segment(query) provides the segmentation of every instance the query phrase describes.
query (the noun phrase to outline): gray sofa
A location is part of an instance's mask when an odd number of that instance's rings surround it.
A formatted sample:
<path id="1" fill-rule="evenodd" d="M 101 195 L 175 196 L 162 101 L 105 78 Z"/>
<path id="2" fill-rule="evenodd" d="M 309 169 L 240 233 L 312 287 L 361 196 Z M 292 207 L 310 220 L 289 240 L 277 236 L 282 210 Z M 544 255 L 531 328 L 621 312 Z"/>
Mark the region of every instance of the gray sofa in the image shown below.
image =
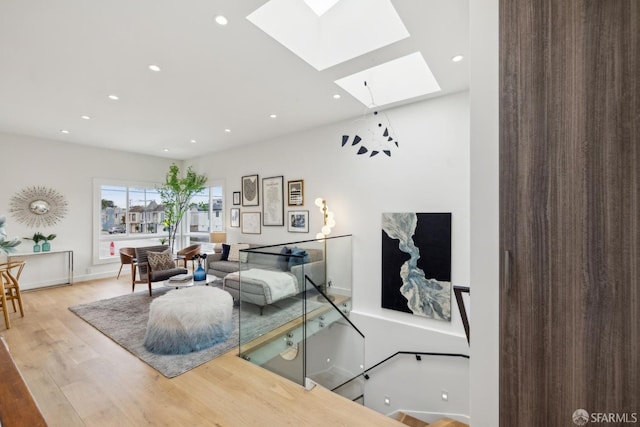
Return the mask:
<path id="1" fill-rule="evenodd" d="M 303 258 L 297 257 L 288 257 L 279 255 L 279 250 L 283 247 L 267 248 L 262 249 L 263 245 L 249 245 L 250 249 L 256 249 L 256 252 L 241 252 L 241 261 L 221 261 L 221 253 L 210 254 L 207 259 L 208 265 L 208 273 L 223 279 L 223 288 L 233 296 L 234 300 L 240 299 L 245 302 L 249 302 L 262 307 L 271 304 L 279 299 L 273 295 L 271 289 L 264 282 L 246 277 L 243 278 L 240 270 L 253 269 L 285 272 L 295 277 L 296 290 L 294 295 L 303 291 L 306 281 L 304 276 L 309 276 L 318 287 L 325 282 L 324 271 L 323 250 L 317 249 L 299 248 L 305 250 L 307 255 Z M 295 262 L 288 263 L 292 258 L 296 258 Z M 313 288 L 309 283 L 306 289 Z M 239 292 L 242 285 L 242 293 Z"/>

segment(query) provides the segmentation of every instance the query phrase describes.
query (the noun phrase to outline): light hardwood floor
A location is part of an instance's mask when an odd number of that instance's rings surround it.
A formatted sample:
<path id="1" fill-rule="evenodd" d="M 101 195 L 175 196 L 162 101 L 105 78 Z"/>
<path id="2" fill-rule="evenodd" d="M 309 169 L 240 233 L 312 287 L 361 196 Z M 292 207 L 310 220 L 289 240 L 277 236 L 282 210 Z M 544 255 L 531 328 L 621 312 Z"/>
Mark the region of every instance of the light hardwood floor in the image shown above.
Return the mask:
<path id="1" fill-rule="evenodd" d="M 235 350 L 173 379 L 168 379 L 67 310 L 69 306 L 130 293 L 130 277 L 122 274 L 119 280 L 109 279 L 91 281 L 23 293 L 25 318 L 12 313 L 10 329 L 1 331 L 20 370 L 50 426 L 218 426 L 402 426 L 399 422 L 350 401 L 320 387 L 307 391 L 302 387 L 239 358 Z"/>

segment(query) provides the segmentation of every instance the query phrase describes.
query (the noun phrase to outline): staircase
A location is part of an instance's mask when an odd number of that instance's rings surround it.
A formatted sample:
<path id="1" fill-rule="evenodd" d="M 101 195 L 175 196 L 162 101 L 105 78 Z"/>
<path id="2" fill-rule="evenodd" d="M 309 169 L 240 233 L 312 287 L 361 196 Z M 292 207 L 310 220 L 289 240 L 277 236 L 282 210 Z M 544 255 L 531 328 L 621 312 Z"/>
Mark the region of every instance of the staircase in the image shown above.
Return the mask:
<path id="1" fill-rule="evenodd" d="M 443 418 L 432 423 L 428 423 L 411 416 L 403 412 L 399 412 L 396 417 L 397 420 L 408 426 L 413 427 L 469 427 L 469 425 L 449 418 Z"/>

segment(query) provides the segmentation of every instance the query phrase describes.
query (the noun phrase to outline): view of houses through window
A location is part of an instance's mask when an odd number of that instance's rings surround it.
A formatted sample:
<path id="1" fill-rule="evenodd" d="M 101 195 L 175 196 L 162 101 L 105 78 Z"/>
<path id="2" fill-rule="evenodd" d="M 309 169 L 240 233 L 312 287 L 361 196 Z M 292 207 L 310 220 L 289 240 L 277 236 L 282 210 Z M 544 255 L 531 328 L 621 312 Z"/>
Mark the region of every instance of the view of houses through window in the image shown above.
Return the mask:
<path id="1" fill-rule="evenodd" d="M 136 247 L 163 244 L 168 243 L 168 232 L 165 222 L 164 206 L 157 190 L 153 187 L 117 185 L 100 185 L 100 214 L 99 259 L 119 258 L 119 248 L 126 247 Z M 224 188 L 220 185 L 207 188 L 192 198 L 188 212 L 182 222 L 183 234 L 182 244 L 176 242 L 179 247 L 195 242 L 209 242 L 209 232 L 224 230 L 223 206 L 222 194 Z"/>

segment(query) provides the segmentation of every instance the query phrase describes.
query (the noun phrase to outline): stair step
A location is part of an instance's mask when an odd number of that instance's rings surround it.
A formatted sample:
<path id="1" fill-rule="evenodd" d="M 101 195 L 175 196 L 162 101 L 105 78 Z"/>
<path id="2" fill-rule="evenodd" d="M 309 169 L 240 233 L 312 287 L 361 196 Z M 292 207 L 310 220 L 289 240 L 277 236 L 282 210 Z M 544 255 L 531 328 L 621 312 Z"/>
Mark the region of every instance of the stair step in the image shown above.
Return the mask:
<path id="1" fill-rule="evenodd" d="M 429 427 L 469 427 L 468 424 L 448 418 L 443 418 L 430 424 L 429 423 Z"/>
<path id="2" fill-rule="evenodd" d="M 413 427 L 425 427 L 429 426 L 429 424 L 423 421 L 402 412 L 399 412 L 396 417 L 396 421 L 397 420 L 408 426 Z"/>
<path id="3" fill-rule="evenodd" d="M 402 422 L 402 423 L 411 427 L 469 427 L 469 425 L 465 423 L 455 420 L 448 418 L 443 418 L 436 421 L 430 424 L 426 422 L 400 411 L 396 416 L 396 420 Z"/>

